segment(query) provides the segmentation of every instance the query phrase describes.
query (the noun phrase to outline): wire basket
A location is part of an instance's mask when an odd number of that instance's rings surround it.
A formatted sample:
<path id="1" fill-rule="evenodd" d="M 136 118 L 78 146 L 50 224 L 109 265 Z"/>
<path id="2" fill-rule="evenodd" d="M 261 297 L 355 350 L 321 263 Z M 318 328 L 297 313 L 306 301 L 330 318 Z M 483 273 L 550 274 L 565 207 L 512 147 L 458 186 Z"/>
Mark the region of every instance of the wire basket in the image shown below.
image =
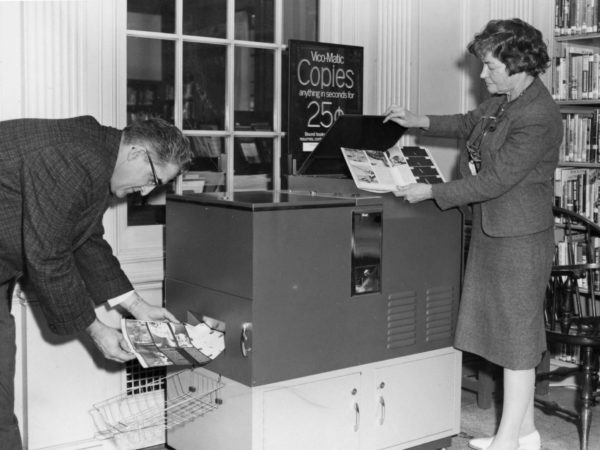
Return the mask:
<path id="1" fill-rule="evenodd" d="M 220 389 L 224 386 L 220 380 L 215 380 L 193 370 L 187 370 L 166 376 L 160 380 L 162 388 L 146 392 L 130 393 L 117 396 L 94 405 L 90 413 L 98 430 L 97 437 L 101 439 L 112 438 L 120 434 L 149 429 L 161 431 L 183 424 L 217 408 L 222 402 L 218 395 Z"/>

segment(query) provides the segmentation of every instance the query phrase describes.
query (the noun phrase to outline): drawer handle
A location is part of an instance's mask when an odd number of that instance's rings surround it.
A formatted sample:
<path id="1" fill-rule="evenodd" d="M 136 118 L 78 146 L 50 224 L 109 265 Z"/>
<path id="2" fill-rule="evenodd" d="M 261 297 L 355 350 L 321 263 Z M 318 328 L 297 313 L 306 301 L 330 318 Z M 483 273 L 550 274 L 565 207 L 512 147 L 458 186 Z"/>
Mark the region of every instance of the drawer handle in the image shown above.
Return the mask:
<path id="1" fill-rule="evenodd" d="M 380 391 L 379 398 L 380 413 L 379 420 L 379 425 L 383 425 L 383 424 L 385 420 L 385 400 L 383 395 L 382 392 L 385 387 L 385 382 L 382 381 L 377 388 L 378 391 Z"/>
<path id="2" fill-rule="evenodd" d="M 355 420 L 354 431 L 357 432 L 359 431 L 360 425 L 360 410 L 358 402 L 355 402 L 354 406 L 355 412 Z"/>
<path id="3" fill-rule="evenodd" d="M 385 420 L 385 401 L 383 396 L 380 396 L 379 399 L 380 409 L 380 413 L 379 424 L 382 426 Z"/>

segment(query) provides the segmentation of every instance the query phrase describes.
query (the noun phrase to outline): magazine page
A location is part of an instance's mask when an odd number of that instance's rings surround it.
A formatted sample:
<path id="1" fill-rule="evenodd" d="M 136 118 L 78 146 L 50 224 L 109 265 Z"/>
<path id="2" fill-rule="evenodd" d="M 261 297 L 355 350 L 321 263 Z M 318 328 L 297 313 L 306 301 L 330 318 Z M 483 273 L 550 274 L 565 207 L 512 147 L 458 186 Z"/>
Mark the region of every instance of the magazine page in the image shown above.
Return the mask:
<path id="1" fill-rule="evenodd" d="M 204 365 L 211 361 L 211 357 L 203 353 L 201 349 L 196 348 L 192 340 L 191 334 L 193 334 L 195 327 L 188 324 L 171 324 L 174 330 L 180 350 L 185 353 L 187 357 L 194 361 L 194 365 Z M 200 324 L 197 326 L 205 326 L 204 324 Z"/>
<path id="2" fill-rule="evenodd" d="M 398 183 L 394 176 L 392 169 L 393 165 L 388 158 L 386 153 L 381 151 L 353 149 L 343 147 L 341 150 L 357 187 L 360 189 L 373 192 L 390 192 L 395 190 Z"/>
<path id="3" fill-rule="evenodd" d="M 390 148 L 386 152 L 389 160 L 391 164 L 394 178 L 397 186 L 405 186 L 409 184 L 418 182 L 413 174 L 412 169 L 406 156 L 398 145 Z"/>
<path id="4" fill-rule="evenodd" d="M 224 332 L 213 328 L 203 322 L 193 326 L 188 324 L 153 321 L 143 321 L 131 319 L 122 319 L 122 332 L 132 352 L 144 368 L 174 365 L 178 366 L 185 365 L 201 366 L 206 364 L 218 356 L 224 349 Z"/>
<path id="5" fill-rule="evenodd" d="M 171 324 L 167 322 L 158 322 L 148 321 L 147 325 L 155 345 L 158 352 L 164 354 L 170 362 L 170 365 L 190 365 L 192 362 L 187 359 L 180 350 L 173 332 L 171 328 Z"/>
<path id="6" fill-rule="evenodd" d="M 205 322 L 193 327 L 188 326 L 188 333 L 191 340 L 192 346 L 195 349 L 205 358 L 211 360 L 215 358 L 224 350 L 225 346 L 222 332 L 217 329 L 209 327 L 210 323 Z"/>
<path id="7" fill-rule="evenodd" d="M 436 162 L 427 148 L 415 146 L 404 146 L 399 149 L 409 166 L 416 183 L 436 184 L 445 182 L 445 179 Z M 387 150 L 390 154 L 397 146 Z"/>
<path id="8" fill-rule="evenodd" d="M 131 351 L 136 357 L 143 368 L 165 366 L 173 364 L 164 353 L 160 352 L 156 346 L 146 322 L 142 321 L 126 319 L 122 319 L 122 329 L 123 335 L 129 346 Z"/>
<path id="9" fill-rule="evenodd" d="M 406 146 L 402 147 L 395 145 L 384 152 L 375 150 L 369 150 L 346 148 L 340 148 L 356 185 L 360 189 L 372 192 L 381 193 L 396 191 L 399 186 L 404 186 L 414 183 L 423 183 L 430 184 L 443 183 L 444 179 L 439 168 L 433 159 L 429 151 L 425 148 L 413 146 Z"/>

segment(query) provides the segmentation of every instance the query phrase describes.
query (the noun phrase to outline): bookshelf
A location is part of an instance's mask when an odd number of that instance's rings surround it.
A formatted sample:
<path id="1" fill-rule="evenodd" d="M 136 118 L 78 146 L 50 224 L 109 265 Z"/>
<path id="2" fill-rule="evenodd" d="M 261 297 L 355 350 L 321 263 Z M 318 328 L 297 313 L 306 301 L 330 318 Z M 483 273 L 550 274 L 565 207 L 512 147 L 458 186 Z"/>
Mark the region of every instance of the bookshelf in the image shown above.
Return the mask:
<path id="1" fill-rule="evenodd" d="M 599 224 L 600 218 L 600 35 L 599 29 L 600 17 L 599 0 L 593 0 L 585 2 L 574 0 L 555 0 L 555 29 L 553 45 L 554 53 L 552 68 L 552 95 L 559 105 L 563 118 L 564 136 L 560 151 L 559 162 L 555 177 L 555 205 L 575 211 Z"/>
<path id="2" fill-rule="evenodd" d="M 559 156 L 559 163 L 555 173 L 555 204 L 583 215 L 596 223 L 600 223 L 600 0 L 581 1 L 575 0 L 555 0 L 555 27 L 552 45 L 553 51 L 551 93 L 562 111 L 564 134 Z M 555 227 L 556 243 L 556 263 L 564 263 L 567 252 L 572 252 L 576 263 L 585 262 L 586 252 L 582 243 L 576 241 L 566 244 L 564 226 L 558 222 Z M 585 278 L 579 279 L 580 294 L 589 295 L 592 287 L 597 297 L 600 293 L 600 273 L 595 271 L 592 283 Z M 578 355 L 570 355 L 555 349 L 553 359 L 574 363 Z M 600 240 L 594 238 L 592 254 L 596 262 L 600 262 Z"/>

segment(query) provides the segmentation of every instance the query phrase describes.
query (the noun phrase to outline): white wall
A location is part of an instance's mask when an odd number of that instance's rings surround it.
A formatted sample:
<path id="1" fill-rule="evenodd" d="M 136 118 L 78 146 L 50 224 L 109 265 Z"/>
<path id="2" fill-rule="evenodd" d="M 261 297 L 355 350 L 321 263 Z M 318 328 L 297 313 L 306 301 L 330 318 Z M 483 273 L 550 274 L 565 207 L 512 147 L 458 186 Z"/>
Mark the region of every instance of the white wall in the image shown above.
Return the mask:
<path id="1" fill-rule="evenodd" d="M 321 2 L 319 34 L 321 41 L 363 46 L 365 50 L 364 83 L 364 114 L 382 114 L 391 103 L 404 105 L 416 112 L 427 114 L 442 114 L 468 111 L 476 105 L 485 91 L 479 79 L 480 63 L 466 53 L 466 45 L 489 19 L 519 17 L 538 27 L 550 42 L 553 30 L 554 1 L 548 0 L 326 0 Z M 416 142 L 431 149 L 446 177 L 454 176 L 459 144 L 454 140 L 435 138 L 425 139 L 419 138 Z M 408 135 L 404 142 L 415 142 Z"/>
<path id="2" fill-rule="evenodd" d="M 106 125 L 115 125 L 115 76 L 115 48 L 111 48 L 115 33 L 114 0 L 84 0 L 14 1 L 0 1 L 0 120 L 22 117 L 36 117 L 55 118 L 86 114 L 90 114 Z"/>
<path id="3" fill-rule="evenodd" d="M 22 117 L 22 71 L 21 48 L 21 31 L 18 25 L 21 15 L 21 4 L 17 2 L 0 3 L 0 120 L 6 120 L 14 118 Z"/>

